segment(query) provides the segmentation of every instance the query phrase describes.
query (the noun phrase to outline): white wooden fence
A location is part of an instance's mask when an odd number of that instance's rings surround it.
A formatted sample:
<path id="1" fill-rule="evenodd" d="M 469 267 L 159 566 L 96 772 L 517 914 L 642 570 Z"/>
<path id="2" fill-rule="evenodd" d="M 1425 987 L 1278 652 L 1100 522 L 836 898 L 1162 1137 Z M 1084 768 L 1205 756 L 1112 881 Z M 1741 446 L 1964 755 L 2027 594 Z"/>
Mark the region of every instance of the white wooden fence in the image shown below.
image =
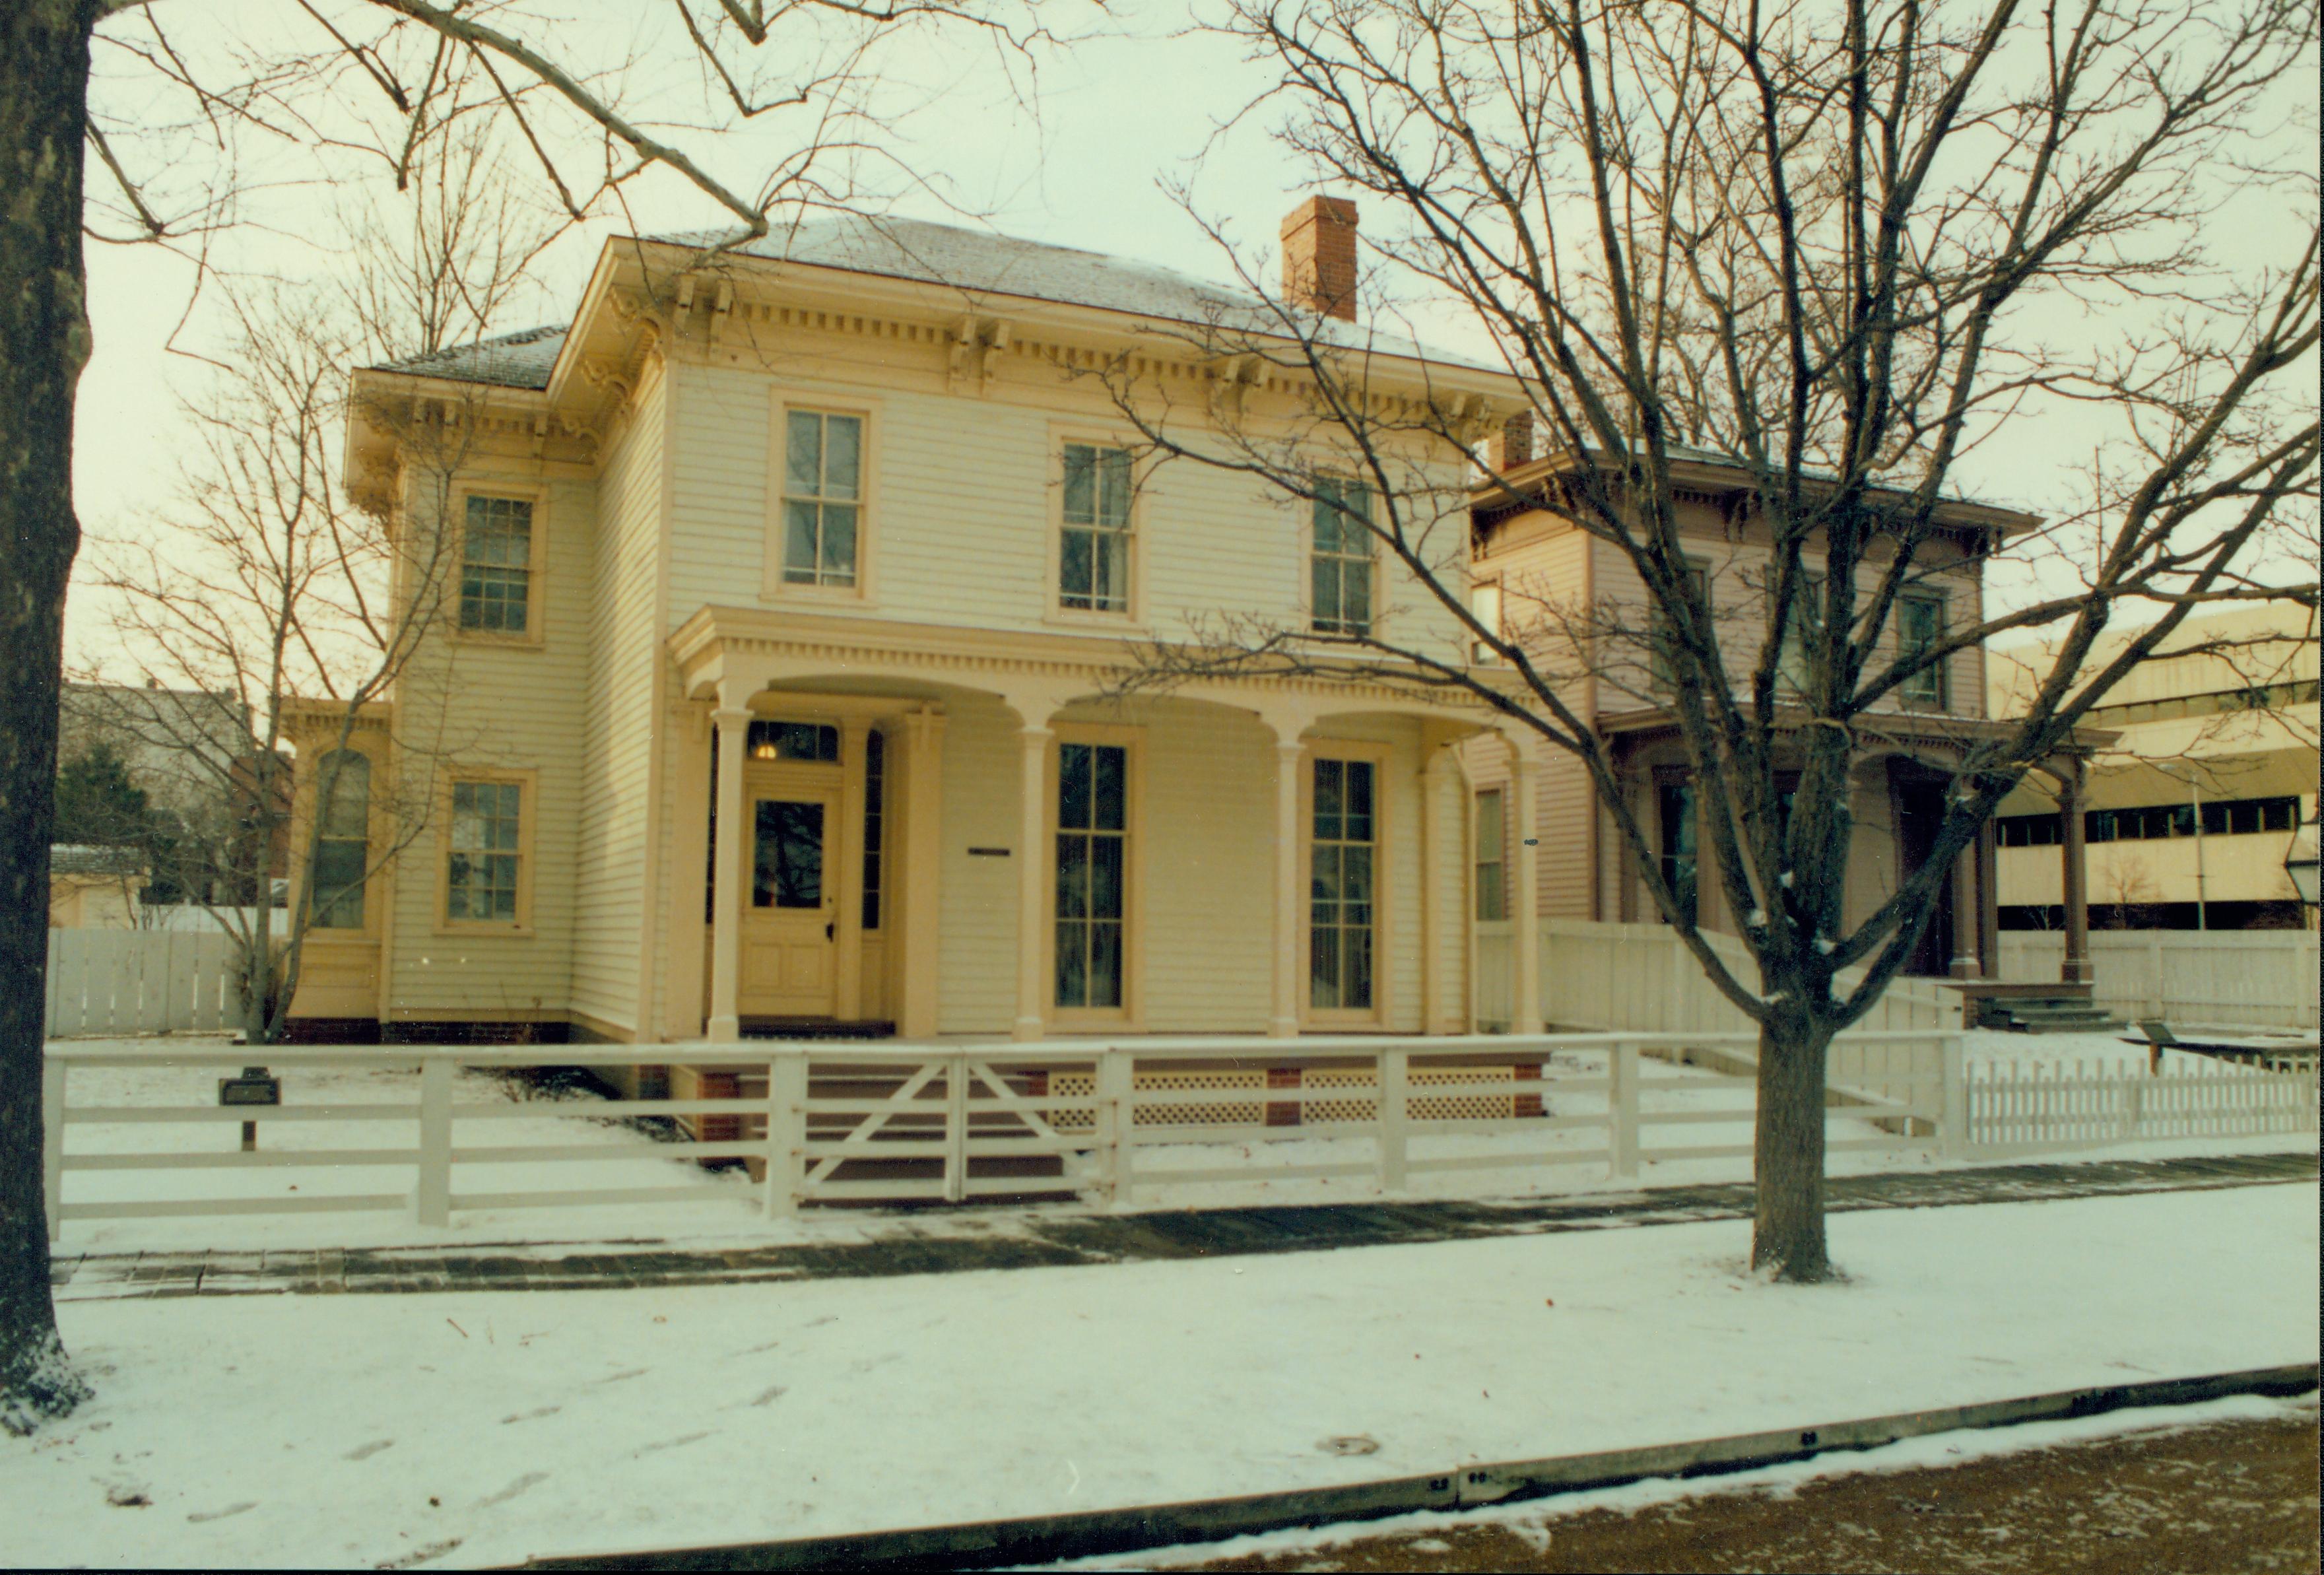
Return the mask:
<path id="1" fill-rule="evenodd" d="M 170 931 L 55 928 L 49 931 L 45 1004 L 48 1037 L 114 1036 L 227 1027 L 235 1018 L 237 974 L 235 941 L 224 935 Z"/>
<path id="2" fill-rule="evenodd" d="M 1614 1177 L 1636 1176 L 1641 1163 L 1730 1158 L 1750 1153 L 1751 1083 L 1675 1073 L 1653 1056 L 1706 1043 L 1705 1036 L 1581 1035 L 1415 1039 L 1219 1039 L 983 1045 L 797 1044 L 560 1046 L 549 1053 L 562 1065 L 669 1061 L 738 1072 L 744 1098 L 629 1099 L 562 1107 L 456 1098 L 458 1070 L 540 1064 L 541 1047 L 268 1047 L 265 1063 L 284 1082 L 279 1107 L 92 1103 L 85 1087 L 117 1090 L 121 1068 L 240 1068 L 251 1053 L 221 1046 L 50 1046 L 44 1072 L 44 1146 L 50 1233 L 77 1220 L 409 1209 L 421 1224 L 444 1225 L 457 1211 L 733 1200 L 733 1189 L 685 1184 L 484 1192 L 462 1189 L 463 1166 L 604 1161 L 744 1159 L 760 1177 L 759 1205 L 778 1216 L 813 1202 L 947 1201 L 1072 1193 L 1098 1205 L 1166 1203 L 1203 1184 L 1342 1178 L 1394 1195 L 1426 1174 L 1604 1164 Z M 1958 1082 L 1958 1034 L 1867 1037 L 1892 1064 L 1877 1093 L 1833 1107 L 1831 1149 L 1924 1150 L 1936 1141 L 1948 1065 Z M 300 1165 L 402 1173 L 409 1191 L 206 1197 L 88 1198 L 75 1179 L 86 1172 L 178 1172 Z M 493 1143 L 489 1122 L 582 1112 L 595 1119 L 657 1116 L 725 1119 L 706 1140 L 677 1145 Z M 184 1148 L 97 1151 L 69 1139 L 79 1128 L 157 1124 L 187 1128 L 249 1120 L 273 1133 L 253 1152 Z M 298 1099 L 302 1073 L 324 1070 L 416 1073 L 410 1100 L 338 1104 Z M 283 1147 L 282 1123 L 369 1122 L 363 1147 Z"/>
<path id="3" fill-rule="evenodd" d="M 1620 1031 L 1727 1034 L 1749 1032 L 1750 1018 L 1714 986 L 1695 957 L 1666 926 L 1551 919 L 1542 923 L 1542 994 L 1545 1017 L 1560 1027 Z M 1935 1032 L 1960 1026 L 1960 997 L 1923 979 L 1895 979 L 1858 1027 L 1864 1032 Z M 1758 977 L 1743 943 L 1733 937 L 1711 934 L 1704 938 L 1738 978 L 1749 984 Z M 1842 990 L 1861 977 L 1861 970 L 1849 970 L 1838 976 Z"/>
<path id="4" fill-rule="evenodd" d="M 2218 1063 L 2164 1062 L 2160 1070 L 2080 1063 L 1972 1064 L 1967 1067 L 1958 1107 L 1969 1152 L 1983 1158 L 2049 1153 L 2141 1139 L 2233 1138 L 2314 1132 L 2318 1126 L 2317 1062 L 2310 1056 L 2265 1069 Z"/>
<path id="5" fill-rule="evenodd" d="M 2314 931 L 2095 931 L 2089 935 L 2097 1004 L 2127 1020 L 2160 1018 L 2181 1023 L 2263 1026 L 2314 1029 L 2319 1027 L 2319 937 Z M 2001 963 L 2005 980 L 2049 981 L 2059 978 L 2064 938 L 2058 932 L 2015 931 L 2001 935 Z"/>

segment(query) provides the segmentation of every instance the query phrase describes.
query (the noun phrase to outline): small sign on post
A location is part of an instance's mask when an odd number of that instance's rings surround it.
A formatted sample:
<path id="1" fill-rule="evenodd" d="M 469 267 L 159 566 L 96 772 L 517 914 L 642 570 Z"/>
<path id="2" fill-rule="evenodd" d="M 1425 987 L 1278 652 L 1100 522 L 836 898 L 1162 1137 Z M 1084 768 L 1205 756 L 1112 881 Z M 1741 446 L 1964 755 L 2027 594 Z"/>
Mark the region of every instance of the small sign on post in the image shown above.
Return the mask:
<path id="1" fill-rule="evenodd" d="M 245 1066 L 240 1077 L 220 1079 L 218 1101 L 222 1107 L 248 1106 L 281 1106 L 281 1080 L 269 1075 L 264 1066 Z M 256 1121 L 247 1119 L 242 1124 L 242 1152 L 254 1152 L 256 1148 Z"/>

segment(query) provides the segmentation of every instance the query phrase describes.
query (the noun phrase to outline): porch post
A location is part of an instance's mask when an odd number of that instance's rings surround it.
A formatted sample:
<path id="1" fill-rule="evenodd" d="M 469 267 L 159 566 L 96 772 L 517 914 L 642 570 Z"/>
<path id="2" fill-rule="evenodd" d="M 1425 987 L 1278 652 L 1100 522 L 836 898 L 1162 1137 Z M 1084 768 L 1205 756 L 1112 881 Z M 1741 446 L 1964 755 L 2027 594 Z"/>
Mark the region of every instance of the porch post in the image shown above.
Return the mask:
<path id="1" fill-rule="evenodd" d="M 1997 833 L 1993 822 L 1989 818 L 1980 829 L 1975 847 L 1977 897 L 1977 941 L 1981 977 L 1998 980 L 2002 970 L 1998 945 Z"/>
<path id="2" fill-rule="evenodd" d="M 742 907 L 748 836 L 744 824 L 743 770 L 752 713 L 745 709 L 722 708 L 714 714 L 717 739 L 716 821 L 714 863 L 712 990 L 706 1037 L 715 1042 L 729 1042 L 741 1038 L 738 1010 Z"/>
<path id="3" fill-rule="evenodd" d="M 1278 723 L 1276 746 L 1276 792 L 1274 851 L 1273 996 L 1267 1031 L 1270 1036 L 1296 1037 L 1300 1030 L 1299 999 L 1304 953 L 1302 916 L 1307 903 L 1302 889 L 1302 828 L 1299 810 L 1301 778 L 1306 756 L 1299 723 Z"/>
<path id="4" fill-rule="evenodd" d="M 1045 1036 L 1045 1002 L 1047 997 L 1047 780 L 1049 746 L 1056 734 L 1047 724 L 1047 713 L 1037 707 L 1024 713 L 1028 719 L 1020 729 L 1020 813 L 1018 921 L 1019 985 L 1013 1037 L 1020 1041 L 1039 1039 Z"/>
<path id="5" fill-rule="evenodd" d="M 1517 829 L 1513 892 L 1512 961 L 1513 978 L 1511 1034 L 1537 1035 L 1543 1031 L 1537 882 L 1539 768 L 1532 751 L 1513 737 L 1509 739 L 1510 760 L 1509 777 Z"/>
<path id="6" fill-rule="evenodd" d="M 826 833 L 827 862 L 833 866 L 825 874 L 835 894 L 835 1015 L 841 1021 L 855 1021 L 862 1018 L 862 840 L 865 817 L 866 749 L 871 723 L 864 717 L 846 717 L 841 722 L 842 791 L 837 826 Z"/>
<path id="7" fill-rule="evenodd" d="M 1422 938 L 1423 943 L 1422 1021 L 1425 1034 L 1460 1033 L 1466 1021 L 1454 1022 L 1448 1003 L 1445 935 L 1451 920 L 1462 916 L 1462 895 L 1468 889 L 1463 861 L 1462 817 L 1456 815 L 1457 763 L 1451 745 L 1431 740 L 1424 745 L 1430 751 L 1421 776 L 1423 820 Z M 1446 891 L 1454 893 L 1451 913 L 1446 912 Z"/>
<path id="8" fill-rule="evenodd" d="M 898 1032 L 905 1039 L 931 1039 L 937 1032 L 937 962 L 939 922 L 944 714 L 922 707 L 907 714 L 901 899 L 895 911 L 901 923 L 903 954 L 899 976 Z"/>
<path id="9" fill-rule="evenodd" d="M 2065 937 L 2061 982 L 2086 983 L 2092 980 L 2089 944 L 2084 811 L 2084 763 L 2080 756 L 2068 756 L 2060 773 L 2060 806 L 2062 822 L 2061 852 Z"/>
<path id="10" fill-rule="evenodd" d="M 1953 954 L 1948 961 L 1948 976 L 1957 980 L 1975 979 L 1980 975 L 1978 922 L 1982 905 L 1978 894 L 1975 843 L 1954 857 L 1950 872 L 1946 896 L 1950 906 Z"/>

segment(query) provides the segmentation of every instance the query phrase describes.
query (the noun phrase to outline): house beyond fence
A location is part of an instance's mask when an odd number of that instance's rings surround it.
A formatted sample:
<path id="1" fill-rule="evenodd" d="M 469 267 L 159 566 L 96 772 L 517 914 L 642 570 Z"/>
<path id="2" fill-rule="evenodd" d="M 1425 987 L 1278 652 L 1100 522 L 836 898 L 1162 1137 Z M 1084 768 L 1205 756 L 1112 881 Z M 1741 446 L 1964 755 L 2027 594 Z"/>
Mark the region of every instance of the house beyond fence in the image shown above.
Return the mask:
<path id="1" fill-rule="evenodd" d="M 2089 937 L 2097 1005 L 2128 1021 L 2157 1018 L 2190 1023 L 2316 1029 L 2319 1026 L 2319 937 L 2315 932 L 2292 930 L 2209 932 L 2150 930 L 2093 932 Z M 2004 980 L 2056 980 L 2062 957 L 2063 937 L 2059 932 L 2012 931 L 2000 935 Z"/>

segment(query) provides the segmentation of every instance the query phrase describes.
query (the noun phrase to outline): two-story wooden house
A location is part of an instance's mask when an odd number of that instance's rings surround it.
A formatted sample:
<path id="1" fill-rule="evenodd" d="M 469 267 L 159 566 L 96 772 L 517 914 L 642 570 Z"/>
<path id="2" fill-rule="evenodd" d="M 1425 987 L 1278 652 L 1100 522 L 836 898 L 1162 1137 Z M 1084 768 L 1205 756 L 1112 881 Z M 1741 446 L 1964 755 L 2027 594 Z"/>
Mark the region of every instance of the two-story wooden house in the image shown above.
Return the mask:
<path id="1" fill-rule="evenodd" d="M 1213 681 L 1111 698 L 1141 650 L 1222 612 L 1295 627 L 1384 620 L 1399 640 L 1460 660 L 1458 623 L 1309 504 L 1204 465 L 1150 465 L 1103 370 L 1124 373 L 1181 412 L 1200 411 L 1222 371 L 1186 330 L 1250 304 L 1170 270 L 936 225 L 836 219 L 714 257 L 692 239 L 608 244 L 570 323 L 360 374 L 350 439 L 350 481 L 413 540 L 443 531 L 442 609 L 390 703 L 364 718 L 323 840 L 326 925 L 310 938 L 294 1016 L 306 1032 L 525 1033 L 650 1044 L 807 1028 L 921 1036 L 1467 1030 L 1472 906 L 1462 744 L 1491 725 L 1485 712 L 1324 677 Z M 1376 397 L 1478 400 L 1507 379 L 1364 340 Z M 1353 275 L 1352 207 L 1314 202 L 1285 229 L 1295 288 Z M 429 812 L 385 862 L 377 798 L 388 785 Z M 1296 384 L 1272 372 L 1233 392 L 1243 413 L 1298 407 Z M 1465 489 L 1470 458 L 1451 446 L 1421 459 Z M 309 779 L 332 736 L 321 710 L 302 765 Z M 1315 304 L 1350 317 L 1345 292 Z"/>
<path id="2" fill-rule="evenodd" d="M 1477 606 L 1565 680 L 1563 698 L 1604 741 L 1665 878 L 1710 932 L 1738 931 L 1696 830 L 1689 768 L 1650 650 L 1650 598 L 1632 562 L 1618 546 L 1585 530 L 1557 506 L 1558 477 L 1571 456 L 1533 455 L 1522 416 L 1504 434 L 1495 466 L 1503 480 L 1478 489 L 1475 511 Z M 1863 728 L 1852 801 L 1845 922 L 1858 925 L 1922 865 L 1941 818 L 1947 765 L 1969 740 L 1991 735 L 1982 647 L 1969 647 L 1883 700 Z M 1770 539 L 1754 508 L 1748 471 L 1717 456 L 1676 452 L 1678 524 L 1734 670 L 1748 671 L 1766 639 Z M 1559 752 L 1544 759 L 1538 789 L 1538 906 L 1544 918 L 1654 923 L 1659 917 L 1635 858 L 1575 758 Z M 1983 622 L 1983 562 L 2001 541 L 2038 523 L 2032 515 L 1958 500 L 1938 505 L 1939 531 L 1923 543 L 1886 640 L 1932 640 L 1949 626 Z M 1950 901 L 1934 915 L 1908 972 L 1967 980 L 1995 975 L 1993 848 L 1990 832 L 1951 871 Z M 1473 753 L 1482 862 L 1517 859 L 1523 850 L 1502 803 L 1510 790 L 1496 751 Z M 1859 567 L 1859 587 L 1868 597 L 1889 564 L 1879 557 Z M 1489 922 L 1508 913 L 1488 880 L 1480 916 Z M 1821 554 L 1805 553 L 1811 573 L 1821 571 Z"/>

